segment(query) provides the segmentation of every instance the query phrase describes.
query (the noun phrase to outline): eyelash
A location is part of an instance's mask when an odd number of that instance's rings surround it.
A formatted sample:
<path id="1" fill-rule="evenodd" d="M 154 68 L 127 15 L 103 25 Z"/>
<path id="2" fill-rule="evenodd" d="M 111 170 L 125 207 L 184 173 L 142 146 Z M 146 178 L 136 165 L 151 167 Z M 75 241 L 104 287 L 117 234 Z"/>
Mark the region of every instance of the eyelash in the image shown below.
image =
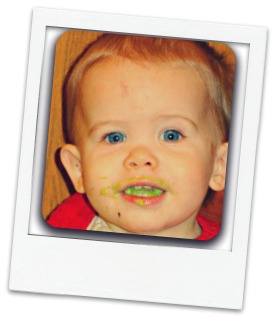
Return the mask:
<path id="1" fill-rule="evenodd" d="M 173 129 L 167 129 L 160 134 L 160 140 L 163 140 L 170 143 L 176 142 L 183 138 L 184 138 L 184 136 L 179 130 Z M 123 133 L 119 132 L 113 132 L 105 134 L 101 139 L 109 144 L 118 144 L 126 141 L 126 137 Z M 173 135 L 175 136 L 176 133 L 176 139 L 173 140 Z"/>

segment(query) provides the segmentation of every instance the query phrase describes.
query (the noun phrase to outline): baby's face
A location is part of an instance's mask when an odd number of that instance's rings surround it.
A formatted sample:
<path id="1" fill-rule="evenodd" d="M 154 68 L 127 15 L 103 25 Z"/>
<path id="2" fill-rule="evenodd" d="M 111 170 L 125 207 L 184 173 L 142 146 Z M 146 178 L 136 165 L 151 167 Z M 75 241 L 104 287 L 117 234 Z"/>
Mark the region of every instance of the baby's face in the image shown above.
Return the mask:
<path id="1" fill-rule="evenodd" d="M 98 214 L 116 230 L 121 228 L 129 232 L 176 237 L 171 232 L 185 231 L 191 237 L 197 226 L 195 217 L 201 206 L 214 175 L 217 140 L 209 109 L 209 104 L 205 85 L 195 72 L 187 68 L 173 68 L 163 65 L 139 65 L 125 59 L 105 61 L 96 65 L 88 71 L 81 82 L 80 95 L 76 117 L 79 141 L 77 147 L 79 151 L 83 186 L 83 190 Z"/>

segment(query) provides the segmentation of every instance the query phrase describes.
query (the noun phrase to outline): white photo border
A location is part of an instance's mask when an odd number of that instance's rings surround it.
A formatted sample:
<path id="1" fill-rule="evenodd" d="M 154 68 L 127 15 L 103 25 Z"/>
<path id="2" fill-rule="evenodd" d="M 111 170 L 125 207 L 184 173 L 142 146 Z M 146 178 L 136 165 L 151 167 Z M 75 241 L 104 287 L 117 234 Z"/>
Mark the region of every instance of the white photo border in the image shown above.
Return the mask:
<path id="1" fill-rule="evenodd" d="M 33 14 L 22 138 L 15 220 L 10 280 L 10 290 L 86 296 L 211 307 L 235 309 L 242 308 L 253 186 L 254 171 L 264 69 L 267 30 L 263 27 L 243 26 L 143 17 L 36 8 Z M 33 187 L 33 171 L 35 154 L 41 76 L 46 32 L 47 27 L 64 28 L 127 33 L 196 39 L 201 40 L 240 43 L 249 45 L 249 56 L 240 137 L 240 147 L 237 153 L 237 161 L 233 164 L 238 172 L 236 178 L 235 201 L 229 205 L 234 217 L 234 224 L 231 250 L 227 251 L 208 249 L 195 249 L 191 247 L 177 247 L 88 240 L 84 238 L 65 238 L 45 236 L 35 236 L 29 233 L 29 227 L 32 204 L 32 197 L 36 196 Z"/>

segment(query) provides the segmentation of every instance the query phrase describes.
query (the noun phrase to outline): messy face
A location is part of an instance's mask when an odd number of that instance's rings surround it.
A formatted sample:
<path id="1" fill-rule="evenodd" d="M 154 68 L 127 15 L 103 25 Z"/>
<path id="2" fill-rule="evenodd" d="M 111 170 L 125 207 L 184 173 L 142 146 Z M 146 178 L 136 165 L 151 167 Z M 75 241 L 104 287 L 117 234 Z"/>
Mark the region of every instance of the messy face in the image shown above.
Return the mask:
<path id="1" fill-rule="evenodd" d="M 164 65 L 138 65 L 126 59 L 114 59 L 101 62 L 89 69 L 83 78 L 79 90 L 79 99 L 76 108 L 75 123 L 78 128 L 77 139 L 77 148 L 79 152 L 81 182 L 83 191 L 101 218 L 105 220 L 114 231 L 118 230 L 142 234 L 192 238 L 199 234 L 200 230 L 196 221 L 196 216 L 201 206 L 211 182 L 215 168 L 216 149 L 218 144 L 209 109 L 209 102 L 205 84 L 192 69 L 181 67 L 172 68 Z"/>

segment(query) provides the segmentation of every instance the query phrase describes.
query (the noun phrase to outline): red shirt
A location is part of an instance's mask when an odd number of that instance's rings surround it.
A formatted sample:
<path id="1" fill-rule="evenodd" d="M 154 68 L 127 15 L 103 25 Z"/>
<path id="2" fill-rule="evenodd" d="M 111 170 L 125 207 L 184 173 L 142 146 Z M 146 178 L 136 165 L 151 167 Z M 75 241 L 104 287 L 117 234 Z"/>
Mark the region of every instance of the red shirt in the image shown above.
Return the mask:
<path id="1" fill-rule="evenodd" d="M 95 211 L 92 208 L 83 194 L 75 193 L 63 202 L 51 213 L 47 219 L 47 223 L 51 226 L 58 228 L 74 229 L 81 230 L 86 230 L 88 226 L 96 215 Z M 219 225 L 201 216 L 197 216 L 197 220 L 202 230 L 202 232 L 200 236 L 195 239 L 197 240 L 208 240 L 214 237 L 219 233 L 220 229 Z"/>

